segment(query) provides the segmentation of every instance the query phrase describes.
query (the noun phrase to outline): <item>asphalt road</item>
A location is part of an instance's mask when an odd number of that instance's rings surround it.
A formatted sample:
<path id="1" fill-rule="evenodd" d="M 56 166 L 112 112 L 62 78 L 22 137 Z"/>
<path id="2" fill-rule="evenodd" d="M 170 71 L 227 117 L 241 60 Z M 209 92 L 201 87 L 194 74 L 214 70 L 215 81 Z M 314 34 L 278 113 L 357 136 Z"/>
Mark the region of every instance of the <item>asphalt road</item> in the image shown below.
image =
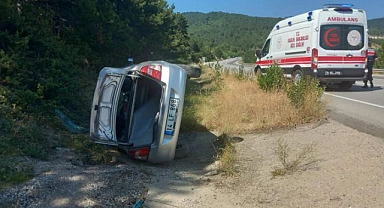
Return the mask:
<path id="1" fill-rule="evenodd" d="M 370 88 L 366 89 L 362 88 L 364 82 L 357 82 L 349 91 L 342 91 L 330 88 L 326 90 L 323 98 L 328 104 L 329 115 L 331 119 L 335 120 L 359 131 L 367 133 L 384 139 L 384 75 L 374 75 L 374 88 Z M 240 58 L 232 58 L 220 62 L 220 64 L 227 68 L 238 68 L 239 64 Z M 247 71 L 252 71 L 254 66 L 251 64 L 246 64 L 243 68 Z"/>
<path id="2" fill-rule="evenodd" d="M 241 58 L 237 57 L 233 58 L 232 58 L 221 61 L 219 63 L 225 67 L 233 68 L 237 68 L 239 67 L 239 63 L 237 62 L 241 61 Z"/>
<path id="3" fill-rule="evenodd" d="M 374 76 L 374 88 L 368 88 L 366 89 L 362 88 L 364 82 L 357 82 L 349 91 L 340 91 L 336 89 L 327 89 L 323 98 L 328 102 L 328 108 L 330 112 L 329 114 L 331 118 L 357 130 L 379 137 L 384 138 L 384 88 L 383 90 L 384 82 L 383 75 Z"/>

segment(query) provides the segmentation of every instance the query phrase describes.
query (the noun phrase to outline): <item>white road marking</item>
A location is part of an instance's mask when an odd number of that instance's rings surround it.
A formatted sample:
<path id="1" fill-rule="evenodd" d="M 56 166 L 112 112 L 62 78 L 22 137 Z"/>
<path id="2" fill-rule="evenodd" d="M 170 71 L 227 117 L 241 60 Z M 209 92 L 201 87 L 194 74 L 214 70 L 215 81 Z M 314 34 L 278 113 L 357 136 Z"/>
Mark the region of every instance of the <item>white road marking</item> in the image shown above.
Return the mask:
<path id="1" fill-rule="evenodd" d="M 371 103 L 367 102 L 354 99 L 346 97 L 341 96 L 328 93 L 325 92 L 324 94 L 328 95 L 342 99 L 343 99 L 359 103 L 368 105 L 379 108 L 384 109 L 384 106 Z"/>

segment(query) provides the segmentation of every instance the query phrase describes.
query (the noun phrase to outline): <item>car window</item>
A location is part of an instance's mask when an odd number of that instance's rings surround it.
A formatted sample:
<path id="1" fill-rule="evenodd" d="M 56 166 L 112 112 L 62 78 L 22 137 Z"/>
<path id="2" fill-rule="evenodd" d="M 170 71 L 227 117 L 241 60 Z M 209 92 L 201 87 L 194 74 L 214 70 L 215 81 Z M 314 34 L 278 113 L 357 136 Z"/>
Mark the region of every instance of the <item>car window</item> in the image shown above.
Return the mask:
<path id="1" fill-rule="evenodd" d="M 320 46 L 327 50 L 359 50 L 363 48 L 364 44 L 364 27 L 357 25 L 322 25 L 320 32 Z"/>
<path id="2" fill-rule="evenodd" d="M 269 52 L 270 44 L 270 39 L 268 39 L 265 44 L 262 50 L 262 55 L 261 53 L 262 57 L 266 56 Z"/>

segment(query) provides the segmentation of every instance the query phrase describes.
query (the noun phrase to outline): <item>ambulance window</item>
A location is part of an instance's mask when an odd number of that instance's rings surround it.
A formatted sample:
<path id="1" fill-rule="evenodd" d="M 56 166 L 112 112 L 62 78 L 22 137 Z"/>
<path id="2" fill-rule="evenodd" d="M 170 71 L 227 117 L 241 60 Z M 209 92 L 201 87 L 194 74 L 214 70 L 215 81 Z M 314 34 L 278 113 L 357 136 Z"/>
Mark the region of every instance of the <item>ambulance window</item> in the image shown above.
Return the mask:
<path id="1" fill-rule="evenodd" d="M 320 33 L 320 46 L 327 50 L 360 50 L 364 45 L 364 27 L 356 25 L 322 25 Z"/>
<path id="2" fill-rule="evenodd" d="M 346 40 L 347 50 L 358 50 L 362 48 L 363 48 L 364 38 L 364 30 L 363 26 L 359 26 L 349 25 L 351 26 L 346 26 Z"/>
<path id="3" fill-rule="evenodd" d="M 267 54 L 268 56 L 270 45 L 270 39 L 268 39 L 265 44 L 262 50 L 262 57 L 266 56 Z"/>
<path id="4" fill-rule="evenodd" d="M 341 27 L 336 25 L 325 25 L 321 27 L 320 40 L 320 46 L 325 49 L 332 50 L 340 50 L 341 48 Z"/>

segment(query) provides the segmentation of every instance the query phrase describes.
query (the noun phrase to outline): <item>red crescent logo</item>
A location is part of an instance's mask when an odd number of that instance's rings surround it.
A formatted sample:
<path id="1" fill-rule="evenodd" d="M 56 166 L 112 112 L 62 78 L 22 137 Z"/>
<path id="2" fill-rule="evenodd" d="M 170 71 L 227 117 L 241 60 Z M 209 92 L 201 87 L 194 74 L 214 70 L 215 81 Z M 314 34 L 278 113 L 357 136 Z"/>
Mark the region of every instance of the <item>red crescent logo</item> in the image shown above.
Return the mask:
<path id="1" fill-rule="evenodd" d="M 324 37 L 325 35 L 324 40 L 326 44 L 327 45 L 331 47 L 334 47 L 338 45 L 336 44 L 331 44 L 328 39 L 329 33 L 335 30 L 336 30 L 336 28 L 333 28 L 329 29 L 325 32 Z"/>

